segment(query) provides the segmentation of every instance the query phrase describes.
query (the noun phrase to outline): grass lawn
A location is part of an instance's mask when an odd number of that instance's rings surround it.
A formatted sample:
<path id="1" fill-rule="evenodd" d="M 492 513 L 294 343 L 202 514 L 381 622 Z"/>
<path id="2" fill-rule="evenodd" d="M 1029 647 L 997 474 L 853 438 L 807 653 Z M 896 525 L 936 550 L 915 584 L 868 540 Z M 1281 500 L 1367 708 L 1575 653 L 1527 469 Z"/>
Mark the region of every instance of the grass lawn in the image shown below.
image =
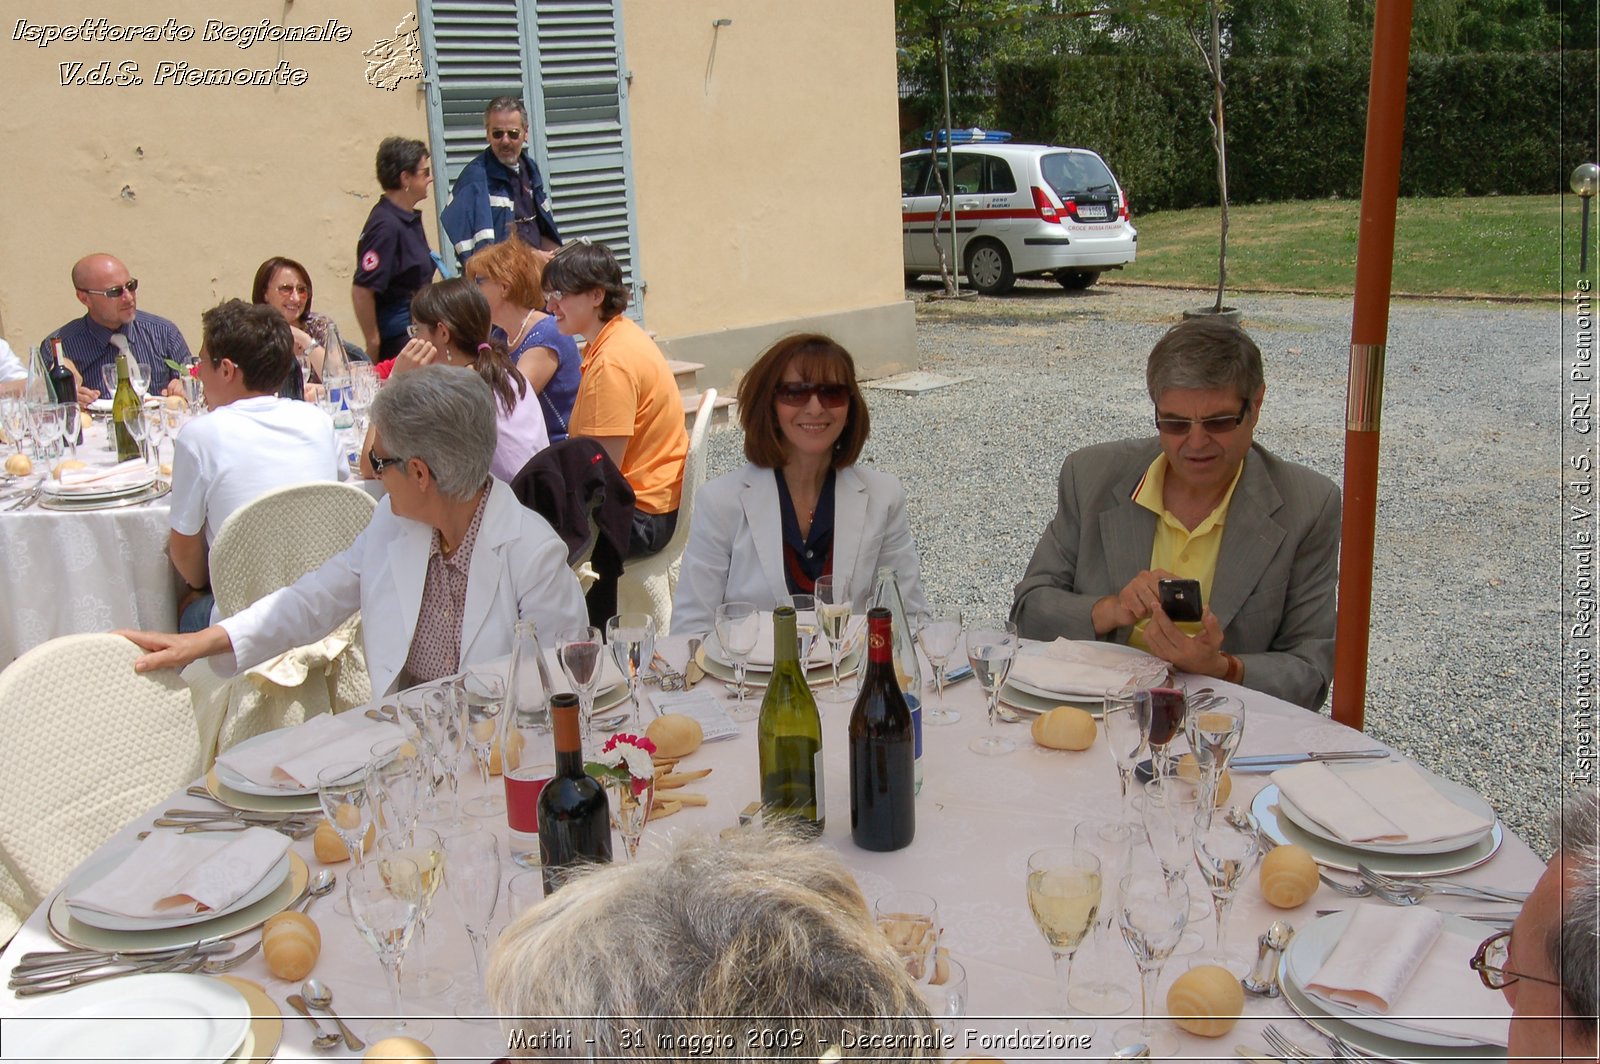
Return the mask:
<path id="1" fill-rule="evenodd" d="M 1575 195 L 1566 196 L 1565 223 L 1561 223 L 1562 197 L 1532 196 L 1400 200 L 1398 204 L 1393 289 L 1396 295 L 1505 296 L 1559 298 L 1569 294 L 1578 269 L 1582 201 Z M 1326 200 L 1239 206 L 1230 209 L 1228 287 L 1345 293 L 1353 292 L 1359 220 L 1359 202 Z M 1139 234 L 1137 261 L 1124 270 L 1106 274 L 1106 280 L 1216 286 L 1219 209 L 1204 208 L 1134 215 Z M 1563 228 L 1568 239 L 1563 275 L 1560 251 Z M 1591 268 L 1599 251 L 1591 235 Z"/>

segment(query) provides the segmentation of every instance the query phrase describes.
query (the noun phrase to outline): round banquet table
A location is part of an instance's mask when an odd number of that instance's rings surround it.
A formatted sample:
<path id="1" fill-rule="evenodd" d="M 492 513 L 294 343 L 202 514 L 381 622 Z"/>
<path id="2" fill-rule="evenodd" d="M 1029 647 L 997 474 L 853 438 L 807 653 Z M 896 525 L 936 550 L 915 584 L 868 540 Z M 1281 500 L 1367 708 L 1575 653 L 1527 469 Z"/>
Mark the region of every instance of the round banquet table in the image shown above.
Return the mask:
<path id="1" fill-rule="evenodd" d="M 1029 915 L 1024 886 L 1027 857 L 1040 845 L 1069 844 L 1078 820 L 1118 816 L 1120 800 L 1115 771 L 1102 736 L 1084 752 L 1049 751 L 1033 745 L 1026 723 L 996 726 L 1018 742 L 1017 752 L 994 759 L 973 754 L 966 744 L 985 727 L 980 688 L 970 679 L 947 689 L 947 704 L 963 713 L 960 723 L 924 730 L 925 785 L 917 799 L 916 840 L 901 852 L 873 853 L 857 849 L 850 840 L 846 731 L 849 707 L 818 704 L 823 710 L 826 822 L 822 843 L 836 850 L 855 875 L 868 902 L 892 890 L 921 890 L 937 897 L 943 945 L 964 964 L 969 978 L 967 1016 L 954 1022 L 957 1042 L 945 1057 L 984 1055 L 1012 1061 L 1047 1059 L 1104 1060 L 1114 1048 L 1111 1031 L 1134 1019 L 1139 1007 L 1137 974 L 1128 951 L 1114 934 L 1079 951 L 1074 980 L 1093 974 L 1119 982 L 1133 993 L 1135 1008 L 1123 1016 L 1099 1019 L 1090 1049 L 1060 1053 L 1008 1048 L 1005 1039 L 1027 1033 L 1027 1017 L 1049 1014 L 1057 1001 L 1050 953 Z M 686 787 L 710 800 L 648 825 L 640 851 L 646 854 L 676 832 L 719 832 L 735 824 L 739 811 L 759 796 L 754 721 L 729 740 L 706 744 L 682 763 L 684 770 L 712 768 L 711 775 Z M 335 989 L 340 1012 L 364 1038 L 369 1023 L 359 1017 L 383 1015 L 390 1007 L 379 961 L 351 924 L 325 899 L 313 911 L 324 941 L 314 974 Z M 1320 716 L 1248 689 L 1206 679 L 1205 684 L 1245 700 L 1249 714 L 1239 755 L 1372 747 L 1372 740 Z M 1178 1032 L 1182 1059 L 1233 1059 L 1235 1043 L 1264 1047 L 1260 1027 L 1269 1020 L 1316 1052 L 1325 1044 L 1282 1000 L 1247 996 L 1245 1017 L 1228 1036 L 1210 1040 Z M 456 1020 L 450 1003 L 407 996 L 407 1013 L 437 1015 L 428 1043 L 441 1058 L 492 1060 L 505 1054 L 506 1039 L 495 1023 Z M 1256 937 L 1277 917 L 1304 928 L 1320 909 L 1345 909 L 1356 903 L 1324 886 L 1298 909 L 1282 911 L 1264 903 L 1253 873 L 1239 890 L 1229 925 L 1230 947 L 1254 955 Z M 279 1060 L 360 1057 L 343 1051 L 313 1052 L 310 1027 L 283 1003 L 299 987 L 273 978 L 259 955 L 232 973 L 259 982 L 287 1015 Z M 446 888 L 436 897 L 428 937 L 433 964 L 453 973 L 458 986 L 472 979 L 470 949 Z M 1481 885 L 1530 890 L 1543 865 L 1522 841 L 1509 832 L 1494 859 L 1454 878 Z M 0 960 L 7 974 L 21 953 L 53 946 L 43 909 L 32 914 Z M 1230 804 L 1247 805 L 1269 777 L 1236 774 Z M 1158 1011 L 1164 1012 L 1166 987 L 1190 962 L 1178 955 L 1163 972 Z M 669 661 L 682 667 L 686 637 L 673 637 L 660 647 Z M 1482 909 L 1481 903 L 1432 898 L 1429 904 L 1441 909 Z M 0 995 L 0 1023 L 25 1005 L 7 993 Z M 123 839 L 145 829 L 160 810 L 152 810 L 118 834 Z M 178 793 L 161 806 L 195 808 L 206 804 Z M 1210 916 L 1192 923 L 1210 948 L 1214 931 Z M 731 699 L 715 675 L 695 687 Z M 463 773 L 463 799 L 478 792 L 475 774 Z M 293 846 L 317 870 L 309 838 Z M 492 934 L 505 926 L 506 898 L 503 890 Z M 1190 872 L 1191 890 L 1209 901 L 1197 873 Z M 240 950 L 257 941 L 251 931 L 238 937 Z M 503 817 L 482 821 L 505 834 Z M 522 871 L 506 862 L 505 878 Z"/>

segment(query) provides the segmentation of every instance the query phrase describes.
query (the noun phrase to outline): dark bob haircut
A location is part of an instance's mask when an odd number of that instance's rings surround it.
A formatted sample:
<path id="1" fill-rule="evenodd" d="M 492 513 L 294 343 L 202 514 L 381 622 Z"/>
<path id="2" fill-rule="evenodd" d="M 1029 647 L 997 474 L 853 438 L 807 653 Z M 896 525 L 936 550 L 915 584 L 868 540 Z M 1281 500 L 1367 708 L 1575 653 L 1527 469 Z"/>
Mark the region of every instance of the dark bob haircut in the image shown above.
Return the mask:
<path id="1" fill-rule="evenodd" d="M 787 462 L 787 448 L 776 414 L 776 391 L 791 363 L 805 382 L 846 384 L 851 395 L 845 427 L 835 445 L 830 467 L 837 469 L 855 464 L 870 433 L 870 416 L 858 384 L 852 355 L 831 338 L 818 334 L 800 334 L 783 338 L 767 350 L 741 379 L 737 391 L 739 419 L 745 434 L 744 448 L 747 459 L 761 468 L 782 468 Z"/>
<path id="2" fill-rule="evenodd" d="M 419 140 L 393 136 L 384 139 L 379 146 L 376 157 L 376 176 L 383 191 L 394 191 L 402 188 L 402 174 L 416 171 L 429 156 L 426 146 Z"/>
<path id="3" fill-rule="evenodd" d="M 629 292 L 623 281 L 621 269 L 614 256 L 606 246 L 579 240 L 563 245 L 544 266 L 542 287 L 545 292 L 558 291 L 571 294 L 600 289 L 604 296 L 598 309 L 600 320 L 608 321 L 623 311 L 629 302 Z"/>
<path id="4" fill-rule="evenodd" d="M 252 285 L 251 303 L 260 304 L 266 303 L 266 293 L 273 277 L 280 269 L 289 269 L 298 273 L 306 288 L 306 299 L 298 320 L 301 325 L 307 320 L 311 311 L 314 289 L 309 273 L 305 267 L 297 261 L 281 256 L 274 256 L 263 262 L 257 270 Z"/>

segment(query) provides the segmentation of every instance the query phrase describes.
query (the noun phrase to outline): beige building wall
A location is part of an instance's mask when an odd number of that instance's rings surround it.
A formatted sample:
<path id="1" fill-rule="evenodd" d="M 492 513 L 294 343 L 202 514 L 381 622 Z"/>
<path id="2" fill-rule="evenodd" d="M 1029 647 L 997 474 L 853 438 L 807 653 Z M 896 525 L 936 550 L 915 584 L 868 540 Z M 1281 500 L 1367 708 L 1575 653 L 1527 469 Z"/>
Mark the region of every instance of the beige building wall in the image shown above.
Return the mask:
<path id="1" fill-rule="evenodd" d="M 424 99 L 415 78 L 390 91 L 366 84 L 363 51 L 394 35 L 398 23 L 416 10 L 410 0 L 372 0 L 358 4 L 336 0 L 145 0 L 137 4 L 9 0 L 0 11 L 0 139 L 5 154 L 5 220 L 0 225 L 0 334 L 22 353 L 49 331 L 84 312 L 70 287 L 69 268 L 84 253 L 103 250 L 121 257 L 140 282 L 139 307 L 173 320 L 197 348 L 200 312 L 228 297 L 248 298 L 255 269 L 267 256 L 285 255 L 305 263 L 313 274 L 314 308 L 333 315 L 347 336 L 359 342 L 349 297 L 358 234 L 380 190 L 373 170 L 377 143 L 391 133 L 427 140 Z M 102 17 L 114 25 L 154 26 L 172 36 L 191 28 L 191 40 L 103 42 L 16 40 L 19 24 L 49 27 Z M 307 26 L 335 19 L 350 35 L 344 42 L 204 42 L 208 19 L 257 29 L 264 18 L 274 25 Z M 267 69 L 301 85 L 182 85 L 163 62 L 201 67 Z M 62 84 L 62 64 L 84 64 L 64 75 L 73 81 L 108 61 L 110 76 L 139 77 L 143 84 Z"/>

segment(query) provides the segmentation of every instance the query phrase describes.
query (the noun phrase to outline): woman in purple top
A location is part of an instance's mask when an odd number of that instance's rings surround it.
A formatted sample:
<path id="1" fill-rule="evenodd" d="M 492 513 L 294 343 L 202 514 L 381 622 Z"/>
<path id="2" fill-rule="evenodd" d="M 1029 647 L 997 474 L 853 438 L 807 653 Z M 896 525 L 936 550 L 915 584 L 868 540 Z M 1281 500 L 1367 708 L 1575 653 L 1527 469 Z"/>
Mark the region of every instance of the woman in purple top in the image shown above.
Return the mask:
<path id="1" fill-rule="evenodd" d="M 465 264 L 464 275 L 475 283 L 488 303 L 497 336 L 505 341 L 513 361 L 538 394 L 551 443 L 568 438 L 567 425 L 576 396 L 581 372 L 581 357 L 573 338 L 560 333 L 553 318 L 542 310 L 542 273 L 540 259 L 521 241 L 514 238 L 478 251 Z"/>

